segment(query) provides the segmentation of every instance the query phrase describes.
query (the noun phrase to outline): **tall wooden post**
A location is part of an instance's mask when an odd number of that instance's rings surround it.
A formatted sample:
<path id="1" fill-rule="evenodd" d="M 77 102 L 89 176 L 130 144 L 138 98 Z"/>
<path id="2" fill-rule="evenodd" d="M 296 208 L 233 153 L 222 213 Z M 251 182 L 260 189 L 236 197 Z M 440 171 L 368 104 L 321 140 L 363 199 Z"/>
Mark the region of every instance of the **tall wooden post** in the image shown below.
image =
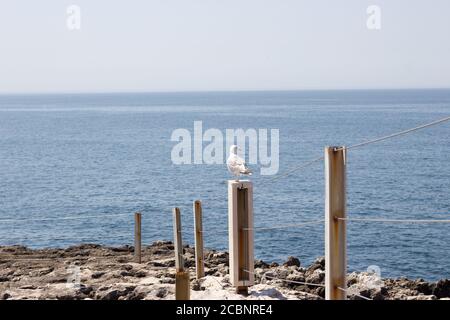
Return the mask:
<path id="1" fill-rule="evenodd" d="M 196 275 L 197 279 L 203 278 L 205 274 L 204 273 L 204 257 L 203 240 L 202 217 L 202 205 L 200 200 L 195 200 L 193 206 L 194 215 L 195 223 L 194 230 L 195 244 L 195 248 L 196 270 Z"/>
<path id="2" fill-rule="evenodd" d="M 184 263 L 183 250 L 181 228 L 181 217 L 179 208 L 173 208 L 173 220 L 174 242 L 175 259 L 176 275 L 176 288 L 175 296 L 176 300 L 190 300 L 190 285 L 189 272 L 184 270 Z"/>
<path id="3" fill-rule="evenodd" d="M 235 287 L 237 292 L 243 294 L 248 293 L 248 287 L 254 285 L 254 244 L 253 239 L 254 235 L 253 228 L 253 186 L 251 182 L 247 180 L 240 181 L 230 180 L 228 183 L 228 204 L 229 226 L 229 254 L 230 278 L 231 284 Z"/>
<path id="4" fill-rule="evenodd" d="M 135 244 L 134 253 L 135 259 L 134 259 L 136 263 L 141 263 L 141 213 L 137 212 L 135 214 Z"/>
<path id="5" fill-rule="evenodd" d="M 341 289 L 346 289 L 346 267 L 347 263 L 346 258 L 346 221 L 338 218 L 346 218 L 346 151 L 344 147 L 325 147 L 325 184 L 326 188 L 325 192 L 326 196 L 325 209 L 325 300 L 346 300 L 346 293 Z"/>

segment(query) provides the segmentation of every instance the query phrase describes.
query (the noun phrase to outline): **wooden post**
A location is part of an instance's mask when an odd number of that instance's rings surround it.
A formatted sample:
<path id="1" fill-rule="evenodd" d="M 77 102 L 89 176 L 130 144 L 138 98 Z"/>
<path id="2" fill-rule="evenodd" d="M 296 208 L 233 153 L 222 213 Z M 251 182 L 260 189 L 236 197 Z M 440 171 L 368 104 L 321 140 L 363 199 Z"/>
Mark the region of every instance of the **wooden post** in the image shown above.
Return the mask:
<path id="1" fill-rule="evenodd" d="M 135 262 L 137 263 L 141 263 L 141 213 L 137 212 L 135 214 L 135 250 L 134 248 Z"/>
<path id="2" fill-rule="evenodd" d="M 190 300 L 190 285 L 189 272 L 186 272 L 184 268 L 184 263 L 183 250 L 181 228 L 181 217 L 179 208 L 173 208 L 173 216 L 174 246 L 175 256 L 176 278 L 176 285 L 175 300 Z"/>
<path id="3" fill-rule="evenodd" d="M 325 184 L 326 188 L 325 192 L 326 196 L 325 209 L 325 300 L 346 300 L 346 292 L 341 289 L 347 289 L 346 278 L 346 221 L 338 218 L 346 218 L 346 151 L 344 147 L 325 147 Z"/>
<path id="4" fill-rule="evenodd" d="M 202 217 L 202 206 L 200 200 L 195 200 L 193 206 L 194 215 L 195 223 L 194 229 L 195 245 L 196 271 L 196 275 L 197 279 L 203 278 L 205 274 L 204 273 L 204 257 L 203 240 Z"/>
<path id="5" fill-rule="evenodd" d="M 254 269 L 253 238 L 254 234 L 253 229 L 253 187 L 251 182 L 247 180 L 240 181 L 230 180 L 228 183 L 228 204 L 229 226 L 229 254 L 230 278 L 231 284 L 235 287 L 237 292 L 243 294 L 248 293 L 248 287 L 254 285 Z"/>

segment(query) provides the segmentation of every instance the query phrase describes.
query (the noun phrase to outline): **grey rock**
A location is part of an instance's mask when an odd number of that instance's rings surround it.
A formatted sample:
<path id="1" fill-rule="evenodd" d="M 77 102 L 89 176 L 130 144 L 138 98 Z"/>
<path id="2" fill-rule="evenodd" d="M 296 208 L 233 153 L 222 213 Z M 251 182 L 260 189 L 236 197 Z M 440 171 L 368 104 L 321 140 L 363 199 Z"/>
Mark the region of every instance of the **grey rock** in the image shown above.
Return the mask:
<path id="1" fill-rule="evenodd" d="M 94 279 L 98 279 L 102 277 L 104 274 L 105 276 L 105 272 L 95 272 L 90 276 Z"/>
<path id="2" fill-rule="evenodd" d="M 293 266 L 300 267 L 300 260 L 298 258 L 291 256 L 290 255 L 287 259 L 287 261 L 283 263 L 283 266 Z"/>
<path id="3" fill-rule="evenodd" d="M 445 280 L 441 280 L 436 283 L 433 290 L 432 289 L 432 294 L 441 299 L 441 298 L 445 298 L 450 297 L 450 280 L 448 279 L 443 279 Z"/>
<path id="4" fill-rule="evenodd" d="M 155 293 L 155 296 L 159 298 L 163 298 L 167 296 L 168 292 L 169 291 L 165 288 L 158 288 Z"/>
<path id="5" fill-rule="evenodd" d="M 104 291 L 98 292 L 96 296 L 97 299 L 102 300 L 119 300 L 119 298 L 124 297 L 131 293 L 136 287 L 137 286 L 127 286 L 127 287 L 115 289 L 115 288 Z"/>

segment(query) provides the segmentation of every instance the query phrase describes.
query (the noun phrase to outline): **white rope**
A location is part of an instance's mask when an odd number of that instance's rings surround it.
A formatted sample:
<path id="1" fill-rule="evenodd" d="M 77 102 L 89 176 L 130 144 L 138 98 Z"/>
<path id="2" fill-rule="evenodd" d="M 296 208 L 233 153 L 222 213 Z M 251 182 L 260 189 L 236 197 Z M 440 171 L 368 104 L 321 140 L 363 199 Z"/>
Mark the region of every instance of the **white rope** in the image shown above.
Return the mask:
<path id="1" fill-rule="evenodd" d="M 50 258 L 42 257 L 26 257 L 26 256 L 23 258 L 15 256 L 2 256 L 2 254 L 0 254 L 0 261 L 5 260 L 9 262 L 26 261 L 62 261 L 60 262 L 67 261 L 77 261 L 82 260 L 93 259 L 93 261 L 88 261 L 90 262 L 94 262 L 100 260 L 108 260 L 128 258 L 134 258 L 134 257 L 131 252 L 131 254 L 129 255 L 115 256 L 111 256 L 107 257 L 103 256 L 98 257 L 94 256 L 67 257 L 54 257 Z M 116 261 L 112 261 L 110 262 L 114 262 Z"/>
<path id="2" fill-rule="evenodd" d="M 358 148 L 370 144 L 382 141 L 410 133 L 419 130 L 426 128 L 446 122 L 450 120 L 450 117 L 446 117 L 423 125 L 402 131 L 392 134 L 378 138 L 360 143 L 346 147 L 344 148 L 348 150 Z"/>
<path id="3" fill-rule="evenodd" d="M 357 294 L 352 292 L 351 295 L 352 295 L 356 296 L 365 300 L 373 300 L 373 299 Z M 345 292 L 347 295 L 347 289 L 341 288 L 342 287 L 337 287 L 337 289 L 338 289 Z"/>
<path id="4" fill-rule="evenodd" d="M 377 222 L 396 223 L 450 223 L 450 220 L 445 220 L 423 219 L 394 219 L 372 218 L 341 218 L 337 217 L 336 219 L 338 220 L 345 221 L 349 221 L 370 222 Z"/>
<path id="5" fill-rule="evenodd" d="M 134 234 L 130 232 L 130 233 L 119 234 L 115 233 L 113 237 L 98 239 L 99 235 L 85 235 L 63 236 L 58 236 L 44 237 L 46 236 L 38 237 L 25 237 L 15 236 L 11 238 L 15 241 L 23 241 L 21 242 L 30 241 L 48 241 L 52 240 L 56 241 L 69 240 L 74 240 L 83 242 L 86 241 L 122 241 L 126 238 L 134 238 Z"/>
<path id="6" fill-rule="evenodd" d="M 318 220 L 312 221 L 296 224 L 281 225 L 272 227 L 264 227 L 248 228 L 244 228 L 242 229 L 246 231 L 257 230 L 268 230 L 279 229 L 292 228 L 306 226 L 315 224 L 319 224 L 324 222 L 323 218 L 322 220 Z"/>
<path id="7" fill-rule="evenodd" d="M 52 217 L 46 218 L 29 218 L 25 217 L 22 219 L 0 219 L 0 222 L 19 222 L 38 221 L 45 221 L 66 220 L 75 220 L 80 219 L 101 218 L 113 217 L 124 216 L 132 216 L 129 214 L 114 214 L 110 215 L 104 214 L 106 215 L 101 215 L 81 216 L 57 217 L 51 218 Z"/>
<path id="8" fill-rule="evenodd" d="M 303 163 L 302 164 L 291 169 L 282 175 L 276 176 L 268 180 L 267 181 L 267 182 L 271 182 L 290 175 L 295 172 L 302 169 L 306 168 L 317 162 L 324 160 L 324 157 L 322 156 Z"/>
<path id="9" fill-rule="evenodd" d="M 297 284 L 311 286 L 321 287 L 325 287 L 325 285 L 319 284 L 310 283 L 297 281 L 285 279 L 269 276 L 265 274 L 264 273 L 263 277 L 268 278 L 274 280 L 279 280 L 285 282 Z M 257 275 L 257 274 L 248 270 L 243 269 L 243 271 L 248 273 L 250 274 Z"/>
<path id="10" fill-rule="evenodd" d="M 392 138 L 407 134 L 412 132 L 426 128 L 446 122 L 450 120 L 450 117 L 446 117 L 423 125 L 392 134 L 371 140 L 356 144 L 343 148 L 336 148 L 336 150 L 346 149 L 347 150 L 358 148 L 366 145 L 386 140 Z M 268 182 L 274 181 L 287 176 L 299 170 L 306 168 L 315 163 L 324 160 L 323 156 L 301 164 L 298 166 L 291 169 L 285 173 L 281 175 L 273 177 L 273 178 L 268 180 Z"/>

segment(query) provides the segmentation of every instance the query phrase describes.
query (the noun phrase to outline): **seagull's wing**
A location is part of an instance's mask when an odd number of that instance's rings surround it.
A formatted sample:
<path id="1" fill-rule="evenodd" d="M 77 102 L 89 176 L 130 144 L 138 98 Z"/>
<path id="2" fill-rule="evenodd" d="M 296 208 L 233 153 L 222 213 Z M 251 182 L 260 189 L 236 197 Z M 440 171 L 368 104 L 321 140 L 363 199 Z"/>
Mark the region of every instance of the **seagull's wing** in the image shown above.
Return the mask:
<path id="1" fill-rule="evenodd" d="M 238 156 L 236 161 L 239 167 L 239 172 L 242 174 L 247 175 L 251 175 L 251 170 L 249 170 L 247 166 L 245 164 L 245 160 Z"/>

